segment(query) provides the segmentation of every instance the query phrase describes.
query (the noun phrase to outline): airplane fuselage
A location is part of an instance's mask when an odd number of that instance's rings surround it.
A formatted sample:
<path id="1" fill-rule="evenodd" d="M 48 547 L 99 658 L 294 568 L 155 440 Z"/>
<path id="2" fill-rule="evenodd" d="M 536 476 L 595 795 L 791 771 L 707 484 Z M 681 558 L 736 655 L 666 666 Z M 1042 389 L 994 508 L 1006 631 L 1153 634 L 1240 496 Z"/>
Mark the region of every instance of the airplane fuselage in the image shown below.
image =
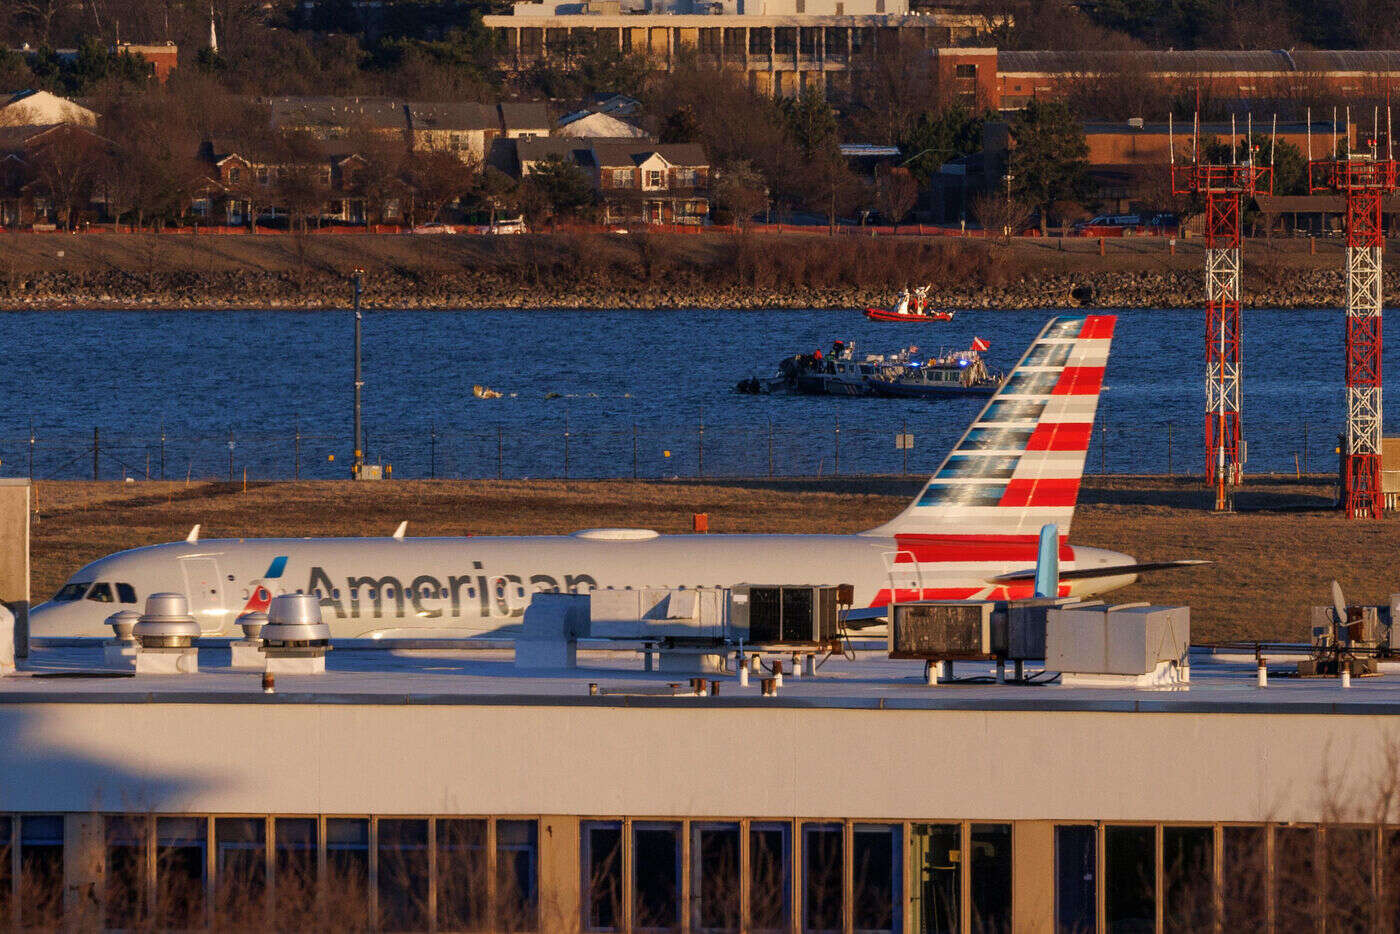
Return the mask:
<path id="1" fill-rule="evenodd" d="M 959 561 L 956 554 L 930 562 L 914 561 L 892 537 L 863 535 L 654 535 L 626 532 L 616 539 L 567 536 L 436 538 L 211 540 L 157 545 L 121 552 L 92 563 L 74 574 L 64 591 L 77 594 L 82 584 L 110 583 L 109 588 L 91 587 L 89 593 L 126 593 L 134 604 L 79 597 L 45 603 L 30 612 L 32 637 L 103 636 L 105 617 L 120 609 L 138 609 L 151 592 L 185 593 L 205 635 L 238 636 L 235 620 L 244 610 L 264 608 L 271 597 L 284 593 L 316 593 L 334 638 L 482 637 L 515 635 L 531 594 L 546 591 L 579 592 L 602 588 L 729 586 L 742 582 L 758 584 L 852 584 L 857 606 L 883 605 L 890 599 L 946 599 L 1022 595 L 990 582 L 992 577 L 1033 566 L 1033 555 Z M 1076 546 L 1063 568 L 1131 563 L 1127 555 Z M 1101 593 L 1132 582 L 1125 576 L 1062 585 L 1063 592 L 1075 595 Z"/>

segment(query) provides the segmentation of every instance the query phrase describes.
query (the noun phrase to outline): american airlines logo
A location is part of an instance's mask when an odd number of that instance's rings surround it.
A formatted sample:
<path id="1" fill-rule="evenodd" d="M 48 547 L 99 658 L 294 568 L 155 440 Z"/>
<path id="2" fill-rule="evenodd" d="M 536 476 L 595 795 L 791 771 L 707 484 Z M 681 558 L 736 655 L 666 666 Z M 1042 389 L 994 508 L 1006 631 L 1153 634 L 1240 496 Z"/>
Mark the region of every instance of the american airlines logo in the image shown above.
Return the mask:
<path id="1" fill-rule="evenodd" d="M 546 574 L 534 574 L 527 578 L 514 574 L 488 575 L 480 562 L 472 562 L 476 574 L 448 575 L 445 579 L 429 574 L 419 574 L 407 579 L 392 575 L 346 576 L 343 590 L 336 585 L 328 572 L 320 566 L 312 567 L 307 587 L 307 593 L 319 593 L 321 608 L 332 610 L 337 619 L 362 616 L 403 618 L 407 617 L 440 618 L 444 616 L 520 617 L 530 593 L 553 591 L 586 592 L 597 587 L 595 579 L 586 574 L 565 574 L 562 581 Z"/>

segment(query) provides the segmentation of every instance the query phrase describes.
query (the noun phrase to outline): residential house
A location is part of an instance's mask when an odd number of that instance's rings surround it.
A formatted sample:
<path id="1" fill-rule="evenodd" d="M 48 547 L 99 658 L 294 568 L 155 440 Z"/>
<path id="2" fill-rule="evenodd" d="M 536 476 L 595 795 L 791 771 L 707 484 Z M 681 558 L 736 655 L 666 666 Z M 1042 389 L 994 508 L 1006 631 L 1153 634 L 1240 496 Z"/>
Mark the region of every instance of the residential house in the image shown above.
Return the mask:
<path id="1" fill-rule="evenodd" d="M 109 142 L 85 127 L 73 124 L 60 123 L 50 125 L 0 126 L 0 225 L 10 229 L 40 227 L 103 218 L 107 207 L 101 183 L 101 167 Z"/>
<path id="2" fill-rule="evenodd" d="M 442 150 L 454 152 L 467 161 L 480 162 L 484 160 L 494 140 L 504 133 L 499 106 L 472 102 L 455 102 L 451 103 L 410 103 L 405 105 L 412 148 L 416 151 Z"/>
<path id="3" fill-rule="evenodd" d="M 643 139 L 651 137 L 648 131 L 641 127 L 605 113 L 584 110 L 569 114 L 560 119 L 554 131 L 554 135 L 559 137 L 580 138 Z"/>
<path id="4" fill-rule="evenodd" d="M 550 135 L 553 125 L 548 104 L 540 102 L 500 102 L 498 106 L 502 132 L 505 137 L 514 139 L 546 137 Z"/>
<path id="5" fill-rule="evenodd" d="M 710 210 L 710 167 L 702 146 L 695 144 L 658 144 L 653 141 L 620 139 L 606 140 L 555 137 L 506 141 L 514 150 L 513 175 L 527 178 L 541 161 L 556 157 L 580 167 L 588 177 L 596 193 L 604 223 L 634 223 L 703 225 Z"/>
<path id="6" fill-rule="evenodd" d="M 301 132 L 321 141 L 347 138 L 359 132 L 366 132 L 393 138 L 402 138 L 407 129 L 404 103 L 387 98 L 372 97 L 282 97 L 268 100 L 272 129 Z"/>
<path id="7" fill-rule="evenodd" d="M 287 201 L 297 189 L 310 187 L 322 199 L 320 205 L 310 211 L 300 208 L 320 222 L 365 223 L 369 219 L 396 222 L 402 218 L 401 205 L 397 198 L 386 198 L 383 204 L 370 206 L 358 185 L 358 174 L 366 161 L 350 147 L 327 141 L 316 156 L 291 159 L 252 147 L 234 147 L 216 139 L 203 143 L 200 157 L 211 169 L 209 184 L 194 205 L 195 212 L 233 226 L 286 219 L 296 209 Z"/>
<path id="8" fill-rule="evenodd" d="M 350 139 L 363 132 L 389 139 L 402 139 L 405 146 L 414 150 L 444 150 L 458 153 L 465 161 L 485 161 L 497 138 L 527 138 L 548 136 L 552 127 L 547 103 L 503 103 L 403 101 L 389 98 L 285 97 L 268 100 L 273 129 L 303 132 L 321 141 Z"/>
<path id="9" fill-rule="evenodd" d="M 710 165 L 700 144 L 658 144 L 649 142 L 597 141 L 590 146 L 605 223 L 633 223 L 699 225 L 704 224 L 710 209 Z"/>
<path id="10" fill-rule="evenodd" d="M 73 101 L 45 91 L 28 89 L 17 92 L 0 102 L 0 127 L 43 126 L 66 124 L 89 127 L 95 126 L 98 117 L 97 113 Z"/>

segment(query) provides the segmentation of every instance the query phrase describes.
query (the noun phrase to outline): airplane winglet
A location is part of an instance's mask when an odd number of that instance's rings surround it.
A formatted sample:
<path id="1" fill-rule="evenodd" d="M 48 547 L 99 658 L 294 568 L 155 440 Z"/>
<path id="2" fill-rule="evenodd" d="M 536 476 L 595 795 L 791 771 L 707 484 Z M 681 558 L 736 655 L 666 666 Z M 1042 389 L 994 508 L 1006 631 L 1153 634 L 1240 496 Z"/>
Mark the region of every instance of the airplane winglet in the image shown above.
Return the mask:
<path id="1" fill-rule="evenodd" d="M 198 542 L 201 525 L 199 524 L 195 524 L 187 535 L 185 541 L 189 543 Z"/>
<path id="2" fill-rule="evenodd" d="M 404 520 L 399 525 L 391 537 L 396 540 L 403 540 L 407 531 L 408 521 Z"/>
<path id="3" fill-rule="evenodd" d="M 1058 554 L 1059 543 L 1057 526 L 1053 523 L 1042 526 L 1039 536 L 1039 542 L 1034 581 L 1034 596 L 1041 598 L 1058 596 L 1059 577 Z"/>

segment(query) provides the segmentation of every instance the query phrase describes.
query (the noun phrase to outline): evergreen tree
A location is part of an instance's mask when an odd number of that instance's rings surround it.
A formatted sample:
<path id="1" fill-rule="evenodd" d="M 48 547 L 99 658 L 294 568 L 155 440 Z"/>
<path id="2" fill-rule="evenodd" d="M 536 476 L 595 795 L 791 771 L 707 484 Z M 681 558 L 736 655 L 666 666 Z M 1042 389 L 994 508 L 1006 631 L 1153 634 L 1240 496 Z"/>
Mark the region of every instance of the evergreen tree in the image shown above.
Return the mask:
<path id="1" fill-rule="evenodd" d="M 1089 196 L 1088 147 L 1082 126 L 1063 103 L 1032 100 L 1010 125 L 1012 144 L 1007 163 L 1011 191 L 1039 212 L 1042 232 L 1047 228 L 1049 214 L 1057 202 L 1081 202 Z"/>

